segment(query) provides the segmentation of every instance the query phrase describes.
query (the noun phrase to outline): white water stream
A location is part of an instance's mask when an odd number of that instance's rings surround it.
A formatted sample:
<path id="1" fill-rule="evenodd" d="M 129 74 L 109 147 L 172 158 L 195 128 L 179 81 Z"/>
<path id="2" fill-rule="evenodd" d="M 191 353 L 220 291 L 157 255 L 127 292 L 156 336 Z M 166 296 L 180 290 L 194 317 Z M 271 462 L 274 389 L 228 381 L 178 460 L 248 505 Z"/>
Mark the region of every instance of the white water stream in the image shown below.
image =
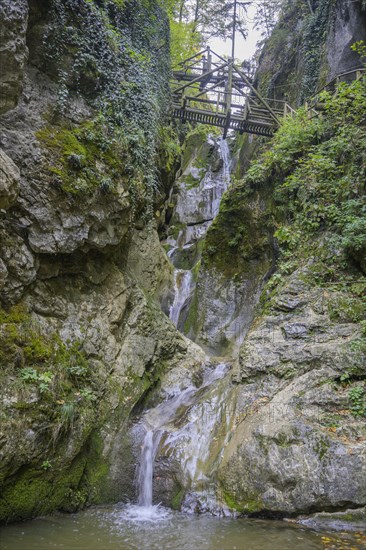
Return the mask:
<path id="1" fill-rule="evenodd" d="M 170 310 L 170 318 L 177 327 L 178 325 L 180 314 L 184 306 L 189 299 L 191 292 L 193 280 L 193 275 L 191 270 L 186 270 L 176 269 L 174 272 L 174 285 L 175 291 L 174 296 L 174 300 Z"/>
<path id="2" fill-rule="evenodd" d="M 145 433 L 141 448 L 140 462 L 138 468 L 138 505 L 131 505 L 125 508 L 125 515 L 129 520 L 140 521 L 156 521 L 160 519 L 165 519 L 170 512 L 165 508 L 159 505 L 153 505 L 153 485 L 154 463 L 162 437 L 170 433 L 172 428 L 169 424 L 174 420 L 179 419 L 188 409 L 194 405 L 203 392 L 207 391 L 217 381 L 224 377 L 228 370 L 228 366 L 222 363 L 207 372 L 200 387 L 191 386 L 146 412 L 141 422 Z M 192 456 L 188 466 L 192 475 L 192 469 L 198 460 L 198 456 Z M 184 434 L 185 425 L 178 431 L 174 437 L 179 437 L 179 433 Z M 199 440 L 196 448 L 201 449 Z"/>
<path id="3" fill-rule="evenodd" d="M 180 452 L 184 454 L 183 463 L 189 479 L 195 480 L 198 469 L 198 464 L 209 451 L 209 438 L 217 418 L 211 413 L 201 431 L 202 418 L 197 428 L 197 410 L 189 420 L 189 410 L 197 405 L 203 394 L 208 393 L 217 380 L 223 378 L 229 367 L 222 363 L 207 372 L 200 387 L 191 386 L 146 412 L 141 421 L 139 429 L 143 428 L 144 433 L 138 470 L 138 505 L 126 506 L 125 513 L 128 519 L 135 521 L 155 521 L 169 517 L 170 511 L 159 505 L 153 505 L 153 489 L 154 463 L 163 437 L 165 437 L 165 444 L 174 448 L 176 444 L 180 444 Z M 218 144 L 222 167 L 215 173 L 209 168 L 197 187 L 181 189 L 175 211 L 184 227 L 179 233 L 168 255 L 173 264 L 177 252 L 191 247 L 206 235 L 208 229 L 219 210 L 221 199 L 230 182 L 230 155 L 227 141 L 221 139 Z M 193 265 L 188 269 L 174 269 L 174 298 L 169 315 L 174 324 L 178 326 L 183 309 L 188 306 L 194 287 Z M 211 397 L 211 404 L 216 411 L 220 411 L 219 395 Z M 184 424 L 178 429 L 173 426 L 186 413 Z M 182 451 L 186 447 L 187 453 Z"/>
<path id="4" fill-rule="evenodd" d="M 186 250 L 193 246 L 200 240 L 204 238 L 212 222 L 218 213 L 223 194 L 227 189 L 230 183 L 230 173 L 231 161 L 229 148 L 226 140 L 220 139 L 218 143 L 219 155 L 222 161 L 222 166 L 215 174 L 210 167 L 197 187 L 181 190 L 175 210 L 180 222 L 184 225 L 173 244 L 173 248 L 169 251 L 168 255 L 174 266 L 174 257 L 179 250 Z M 178 326 L 183 308 L 189 304 L 189 300 L 194 290 L 195 283 L 192 271 L 194 266 L 190 266 L 190 269 L 175 269 L 174 276 L 174 299 L 170 309 L 169 316 L 173 323 Z"/>

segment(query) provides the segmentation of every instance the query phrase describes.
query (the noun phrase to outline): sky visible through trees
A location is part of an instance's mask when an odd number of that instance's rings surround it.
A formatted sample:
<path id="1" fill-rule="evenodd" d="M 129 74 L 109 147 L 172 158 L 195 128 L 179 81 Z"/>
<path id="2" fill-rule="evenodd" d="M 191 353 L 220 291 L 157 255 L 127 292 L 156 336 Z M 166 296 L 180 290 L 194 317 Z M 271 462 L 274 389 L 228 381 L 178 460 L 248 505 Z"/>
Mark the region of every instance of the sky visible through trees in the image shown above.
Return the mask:
<path id="1" fill-rule="evenodd" d="M 178 62 L 191 55 L 200 48 L 202 44 L 210 44 L 212 48 L 222 55 L 231 55 L 231 38 L 233 26 L 234 1 L 228 0 L 165 0 L 172 22 L 172 54 L 173 60 Z M 279 11 L 284 0 L 247 0 L 243 1 L 237 0 L 236 5 L 236 57 L 242 60 L 251 58 L 254 54 L 258 43 L 269 35 L 277 19 Z"/>

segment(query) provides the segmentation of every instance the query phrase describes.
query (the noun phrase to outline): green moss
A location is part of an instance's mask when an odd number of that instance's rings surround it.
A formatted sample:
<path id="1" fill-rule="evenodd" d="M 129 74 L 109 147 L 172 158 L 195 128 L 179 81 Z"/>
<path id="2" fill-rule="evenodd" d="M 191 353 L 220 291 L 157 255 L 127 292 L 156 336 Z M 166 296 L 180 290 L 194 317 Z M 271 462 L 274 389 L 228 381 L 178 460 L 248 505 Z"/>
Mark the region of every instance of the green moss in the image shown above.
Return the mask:
<path id="1" fill-rule="evenodd" d="M 359 322 L 365 319 L 366 315 L 366 300 L 346 295 L 341 295 L 340 293 L 336 293 L 330 300 L 328 304 L 328 309 L 331 320 L 339 320 L 345 322 Z"/>
<path id="2" fill-rule="evenodd" d="M 181 230 L 184 229 L 185 225 L 186 224 L 180 223 L 175 223 L 175 224 L 169 227 L 169 236 L 171 236 L 175 239 L 177 239 Z"/>
<path id="3" fill-rule="evenodd" d="M 196 333 L 200 315 L 200 309 L 198 297 L 197 292 L 195 292 L 193 299 L 190 305 L 189 312 L 186 320 L 184 324 L 184 334 L 188 334 L 192 332 Z"/>
<path id="4" fill-rule="evenodd" d="M 281 447 L 284 448 L 286 448 L 291 447 L 292 443 L 292 439 L 288 437 L 288 435 L 284 433 L 279 433 L 276 437 L 276 444 Z"/>
<path id="5" fill-rule="evenodd" d="M 185 494 L 185 492 L 183 488 L 181 488 L 172 499 L 171 502 L 171 506 L 173 510 L 175 510 L 179 511 L 181 509 L 181 505 Z"/>
<path id="6" fill-rule="evenodd" d="M 314 446 L 314 450 L 318 456 L 320 460 L 323 460 L 327 453 L 331 445 L 330 441 L 324 438 L 319 438 L 316 442 Z"/>
<path id="7" fill-rule="evenodd" d="M 126 148 L 120 140 L 107 135 L 107 127 L 100 121 L 96 120 L 83 123 L 73 128 L 47 125 L 36 133 L 36 137 L 48 152 L 48 172 L 55 177 L 49 181 L 59 182 L 63 190 L 75 195 L 94 192 L 98 189 L 104 193 L 115 191 L 126 182 L 125 170 Z"/>
<path id="8" fill-rule="evenodd" d="M 23 305 L 19 304 L 14 306 L 7 310 L 0 308 L 0 325 L 11 324 L 15 324 L 27 321 L 29 318 L 26 308 Z"/>
<path id="9" fill-rule="evenodd" d="M 90 504 L 110 501 L 111 497 L 111 489 L 114 494 L 109 482 L 110 465 L 103 455 L 104 442 L 101 435 L 98 431 L 94 431 L 89 438 L 84 452 L 86 459 L 85 467 L 82 478 L 80 482 L 80 486 L 85 497 L 84 503 Z"/>
<path id="10" fill-rule="evenodd" d="M 60 472 L 56 472 L 51 470 L 47 471 L 33 467 L 29 467 L 7 480 L 7 484 L 2 489 L 0 499 L 0 521 L 17 520 L 33 517 L 49 513 L 57 508 L 60 509 L 70 510 L 70 500 L 73 493 L 77 489 L 84 470 L 85 462 L 85 458 L 79 456 L 73 463 L 69 469 L 65 469 Z"/>
<path id="11" fill-rule="evenodd" d="M 203 263 L 210 268 L 214 268 L 229 278 L 234 278 L 239 274 L 251 271 L 257 267 L 260 273 L 263 269 L 263 265 L 271 255 L 272 218 L 270 213 L 271 195 L 266 191 L 259 193 L 244 185 L 232 186 L 225 194 L 221 203 L 219 213 L 208 231 L 203 252 Z"/>
<path id="12" fill-rule="evenodd" d="M 197 178 L 192 175 L 193 174 L 188 174 L 182 178 L 182 181 L 187 188 L 190 189 L 197 187 L 198 187 L 199 183 L 200 183 L 200 179 L 199 177 Z"/>
<path id="13" fill-rule="evenodd" d="M 263 509 L 263 504 L 261 500 L 257 498 L 253 497 L 238 500 L 233 494 L 224 491 L 223 494 L 225 504 L 232 510 L 245 514 L 245 513 L 250 514 L 254 513 L 259 512 Z"/>

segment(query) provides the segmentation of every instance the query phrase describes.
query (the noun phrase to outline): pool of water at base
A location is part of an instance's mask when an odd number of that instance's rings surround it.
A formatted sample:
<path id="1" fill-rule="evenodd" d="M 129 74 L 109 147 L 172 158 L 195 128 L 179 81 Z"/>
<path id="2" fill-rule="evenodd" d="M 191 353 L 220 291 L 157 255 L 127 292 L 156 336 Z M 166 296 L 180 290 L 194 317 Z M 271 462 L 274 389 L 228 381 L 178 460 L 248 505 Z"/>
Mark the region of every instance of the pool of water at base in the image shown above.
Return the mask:
<path id="1" fill-rule="evenodd" d="M 75 514 L 58 514 L 20 523 L 9 525 L 0 529 L 0 550 L 49 550 L 53 549 L 76 550 L 230 550 L 345 550 L 365 548 L 363 536 L 356 533 L 318 532 L 288 522 L 268 520 L 218 518 L 208 515 L 190 515 L 172 511 L 159 506 L 144 508 L 132 505 L 116 505 L 91 508 Z"/>

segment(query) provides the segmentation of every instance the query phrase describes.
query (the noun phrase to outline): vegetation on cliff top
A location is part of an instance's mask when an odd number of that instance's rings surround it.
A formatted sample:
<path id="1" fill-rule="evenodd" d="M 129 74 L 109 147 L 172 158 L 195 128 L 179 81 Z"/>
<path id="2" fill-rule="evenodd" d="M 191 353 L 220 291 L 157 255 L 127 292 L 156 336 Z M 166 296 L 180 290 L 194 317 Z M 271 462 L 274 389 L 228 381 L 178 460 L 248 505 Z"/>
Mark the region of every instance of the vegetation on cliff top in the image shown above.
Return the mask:
<path id="1" fill-rule="evenodd" d="M 39 140 L 48 151 L 46 158 L 50 173 L 57 176 L 62 189 L 75 195 L 87 193 L 114 191 L 122 184 L 130 193 L 133 204 L 138 210 L 144 210 L 146 217 L 152 217 L 154 201 L 159 200 L 159 152 L 171 148 L 165 162 L 170 163 L 175 151 L 170 145 L 172 139 L 169 132 L 163 132 L 166 108 L 169 102 L 168 83 L 170 65 L 169 52 L 169 22 L 157 0 L 138 2 L 134 0 L 98 2 L 89 0 L 52 0 L 44 28 L 42 58 L 44 70 L 58 81 L 58 99 L 55 111 L 47 117 L 49 124 L 38 133 Z M 92 118 L 79 125 L 72 125 L 74 104 L 72 100 L 81 95 L 92 110 Z"/>
<path id="2" fill-rule="evenodd" d="M 243 179 L 235 183 L 224 196 L 219 215 L 208 232 L 203 259 L 208 267 L 216 269 L 228 276 L 245 271 L 256 257 L 264 257 L 274 236 L 274 249 L 278 257 L 276 270 L 266 285 L 260 301 L 264 311 L 268 314 L 275 305 L 274 298 L 293 272 L 307 265 L 308 272 L 307 285 L 325 288 L 329 318 L 333 323 L 355 323 L 359 325 L 359 337 L 351 343 L 349 348 L 361 370 L 349 374 L 349 378 L 356 380 L 363 368 L 366 349 L 366 342 L 364 326 L 366 321 L 366 141 L 366 80 L 362 79 L 349 84 L 341 83 L 334 95 L 324 91 L 319 99 L 323 109 L 321 116 L 310 115 L 302 108 L 292 117 L 286 119 L 273 139 L 251 164 Z M 365 414 L 365 390 L 360 389 L 351 393 L 354 414 Z"/>

